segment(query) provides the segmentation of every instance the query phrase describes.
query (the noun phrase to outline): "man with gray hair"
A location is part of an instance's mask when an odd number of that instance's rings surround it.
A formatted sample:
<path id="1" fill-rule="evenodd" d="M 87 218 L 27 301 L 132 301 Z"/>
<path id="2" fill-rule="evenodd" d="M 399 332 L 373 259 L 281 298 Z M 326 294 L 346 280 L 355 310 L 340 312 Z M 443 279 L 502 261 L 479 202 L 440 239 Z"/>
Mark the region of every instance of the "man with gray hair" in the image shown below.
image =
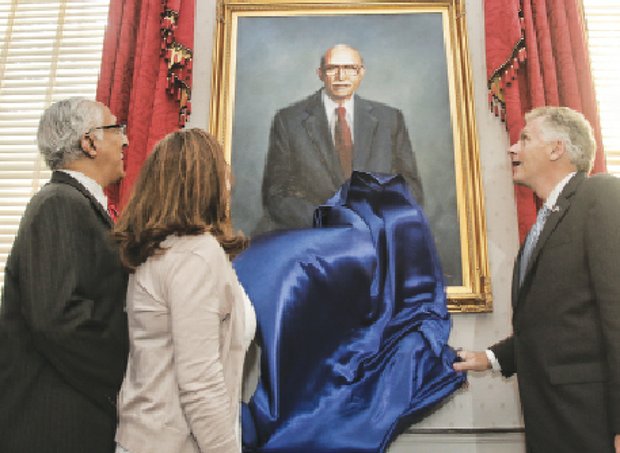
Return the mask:
<path id="1" fill-rule="evenodd" d="M 124 374 L 128 349 L 126 317 L 124 311 L 126 280 L 116 249 L 109 235 L 112 223 L 106 209 L 107 201 L 102 189 L 124 177 L 122 148 L 128 144 L 124 128 L 105 105 L 78 97 L 56 102 L 43 113 L 38 130 L 38 147 L 47 164 L 53 172 L 51 179 L 31 200 L 24 214 L 6 266 L 0 318 L 0 448 L 3 453 L 43 452 L 109 453 L 115 450 L 116 398 Z"/>
<path id="2" fill-rule="evenodd" d="M 620 179 L 607 175 L 587 176 L 593 164 L 596 147 L 591 127 L 582 114 L 565 107 L 543 107 L 526 114 L 526 123 L 519 140 L 509 151 L 515 183 L 529 186 L 544 203 L 516 259 L 512 283 L 513 335 L 484 351 L 459 353 L 460 361 L 453 366 L 458 371 L 495 369 L 507 377 L 517 373 L 525 426 L 528 453 L 560 452 L 565 453 L 620 453 L 620 277 Z"/>

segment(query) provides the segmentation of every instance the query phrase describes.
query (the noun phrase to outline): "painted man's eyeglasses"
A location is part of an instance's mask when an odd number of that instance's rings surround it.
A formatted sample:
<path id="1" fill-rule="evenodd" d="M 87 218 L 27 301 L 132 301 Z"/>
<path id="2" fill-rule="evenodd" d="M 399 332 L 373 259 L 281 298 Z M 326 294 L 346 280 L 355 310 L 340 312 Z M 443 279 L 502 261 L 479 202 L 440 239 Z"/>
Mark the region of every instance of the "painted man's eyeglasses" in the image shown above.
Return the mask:
<path id="1" fill-rule="evenodd" d="M 349 76 L 358 76 L 363 67 L 362 65 L 327 65 L 323 67 L 323 71 L 326 75 L 333 76 L 339 73 L 337 71 L 342 71 L 344 75 Z"/>

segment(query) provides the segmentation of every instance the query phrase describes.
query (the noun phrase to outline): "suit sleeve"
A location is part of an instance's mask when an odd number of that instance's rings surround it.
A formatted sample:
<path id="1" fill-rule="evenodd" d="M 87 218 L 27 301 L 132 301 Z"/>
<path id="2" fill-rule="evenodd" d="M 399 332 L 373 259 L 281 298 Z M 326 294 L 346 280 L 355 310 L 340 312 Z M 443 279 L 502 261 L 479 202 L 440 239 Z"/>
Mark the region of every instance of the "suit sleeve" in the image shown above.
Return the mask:
<path id="1" fill-rule="evenodd" d="M 297 190 L 296 178 L 300 176 L 294 173 L 292 164 L 295 150 L 291 148 L 287 129 L 281 114 L 279 112 L 274 118 L 270 132 L 269 145 L 262 186 L 263 205 L 274 223 L 280 227 L 303 225 L 311 224 L 316 206 L 306 200 L 304 194 Z"/>
<path id="2" fill-rule="evenodd" d="M 419 205 L 424 206 L 424 196 L 422 184 L 418 171 L 414 152 L 412 148 L 410 138 L 407 130 L 402 112 L 397 111 L 396 126 L 394 139 L 395 153 L 395 167 L 393 171 L 402 175 L 405 179 Z"/>
<path id="3" fill-rule="evenodd" d="M 592 195 L 592 204 L 587 221 L 586 236 L 587 258 L 596 301 L 600 314 L 600 322 L 605 346 L 608 374 L 608 409 L 610 416 L 610 425 L 614 433 L 620 433 L 620 280 L 617 273 L 620 268 L 620 179 L 610 177 L 606 178 L 596 178 L 599 186 Z"/>
<path id="4" fill-rule="evenodd" d="M 230 310 L 224 306 L 226 282 L 220 269 L 230 266 L 222 253 L 221 262 L 209 262 L 202 256 L 191 254 L 174 263 L 167 273 L 167 296 L 170 306 L 175 371 L 179 388 L 180 402 L 193 434 L 202 453 L 237 453 L 240 449 L 234 431 L 235 416 L 236 412 L 234 406 L 239 401 L 232 401 L 231 394 L 226 385 L 221 355 L 220 334 L 222 323 L 230 321 Z"/>
<path id="5" fill-rule="evenodd" d="M 122 307 L 124 300 L 120 298 L 116 307 L 111 307 L 104 312 L 99 300 L 94 300 L 88 285 L 105 278 L 93 264 L 96 256 L 96 242 L 103 240 L 100 229 L 93 228 L 92 222 L 98 221 L 89 203 L 81 203 L 62 197 L 50 197 L 37 207 L 19 235 L 19 276 L 23 316 L 31 329 L 34 346 L 40 353 L 69 383 L 107 409 L 113 410 L 117 391 L 120 386 L 125 368 L 127 350 L 126 323 Z M 125 280 L 119 262 L 112 264 L 120 274 L 118 279 Z M 123 335 L 110 326 L 122 326 Z M 84 274 L 89 276 L 85 281 Z"/>
<path id="6" fill-rule="evenodd" d="M 510 336 L 488 348 L 494 353 L 500 365 L 502 376 L 509 377 L 517 372 L 514 350 L 513 336 Z"/>

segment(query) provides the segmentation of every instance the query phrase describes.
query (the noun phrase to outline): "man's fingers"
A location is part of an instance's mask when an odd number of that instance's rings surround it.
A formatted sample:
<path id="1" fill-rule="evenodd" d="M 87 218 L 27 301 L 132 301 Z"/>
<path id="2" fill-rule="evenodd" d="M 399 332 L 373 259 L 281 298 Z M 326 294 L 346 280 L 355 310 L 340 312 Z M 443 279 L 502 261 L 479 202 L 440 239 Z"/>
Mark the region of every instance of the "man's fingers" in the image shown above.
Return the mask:
<path id="1" fill-rule="evenodd" d="M 457 359 L 453 365 L 453 369 L 456 371 L 464 371 L 468 370 L 470 365 L 472 365 L 468 363 L 468 354 L 466 351 L 458 350 L 456 354 L 457 355 Z"/>
<path id="2" fill-rule="evenodd" d="M 458 351 L 457 354 L 458 359 L 453 365 L 453 369 L 456 371 L 483 371 L 489 368 L 488 365 L 488 361 L 485 352 Z"/>

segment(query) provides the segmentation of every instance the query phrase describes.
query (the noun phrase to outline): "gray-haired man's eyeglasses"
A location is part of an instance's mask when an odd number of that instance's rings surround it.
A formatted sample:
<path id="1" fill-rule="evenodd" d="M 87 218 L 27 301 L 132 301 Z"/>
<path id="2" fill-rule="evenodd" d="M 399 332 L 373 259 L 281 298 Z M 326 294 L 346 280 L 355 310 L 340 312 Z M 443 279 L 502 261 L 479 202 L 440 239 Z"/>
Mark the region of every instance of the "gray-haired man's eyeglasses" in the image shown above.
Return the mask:
<path id="1" fill-rule="evenodd" d="M 91 128 L 91 130 L 100 130 L 115 129 L 119 129 L 122 134 L 122 135 L 126 135 L 126 124 L 122 123 L 118 124 L 116 124 L 104 126 L 96 127 Z"/>

